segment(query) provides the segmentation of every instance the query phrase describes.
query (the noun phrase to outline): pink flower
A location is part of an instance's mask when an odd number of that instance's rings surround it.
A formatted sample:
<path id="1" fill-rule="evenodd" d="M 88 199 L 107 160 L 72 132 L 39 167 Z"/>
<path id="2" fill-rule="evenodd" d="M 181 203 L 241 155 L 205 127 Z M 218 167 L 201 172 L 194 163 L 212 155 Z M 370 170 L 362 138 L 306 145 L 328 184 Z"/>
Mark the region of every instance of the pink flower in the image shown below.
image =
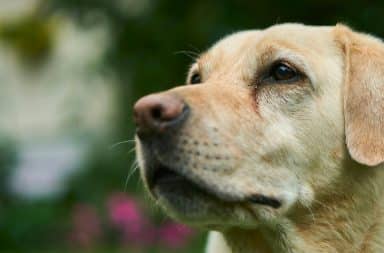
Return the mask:
<path id="1" fill-rule="evenodd" d="M 132 226 L 138 226 L 142 224 L 143 218 L 140 211 L 138 206 L 134 200 L 126 196 L 122 193 L 117 193 L 110 197 L 108 201 L 108 205 L 109 215 L 110 219 L 115 226 L 120 227 L 126 227 L 127 225 Z"/>
<path id="2" fill-rule="evenodd" d="M 108 209 L 109 217 L 113 226 L 122 233 L 120 238 L 125 242 L 137 245 L 139 244 L 143 245 L 148 243 L 152 243 L 155 236 L 155 234 L 147 219 L 143 216 L 138 204 L 135 200 L 129 197 L 123 193 L 114 193 L 108 200 Z"/>
<path id="3" fill-rule="evenodd" d="M 193 230 L 183 225 L 175 223 L 169 222 L 160 227 L 158 231 L 158 236 L 160 243 L 169 248 L 171 248 L 175 249 L 183 247 L 187 242 L 193 234 Z"/>
<path id="4" fill-rule="evenodd" d="M 107 201 L 109 218 L 113 226 L 120 234 L 120 239 L 124 244 L 138 248 L 145 248 L 153 246 L 157 243 L 171 249 L 179 249 L 185 245 L 192 235 L 193 233 L 191 229 L 183 225 L 171 222 L 166 223 L 157 228 L 147 219 L 136 201 L 132 198 L 123 193 L 115 193 Z"/>
<path id="5" fill-rule="evenodd" d="M 71 242 L 81 247 L 90 247 L 98 241 L 102 234 L 101 226 L 99 217 L 96 211 L 92 206 L 85 204 L 79 204 L 74 207 L 72 217 L 72 229 L 69 238 Z"/>

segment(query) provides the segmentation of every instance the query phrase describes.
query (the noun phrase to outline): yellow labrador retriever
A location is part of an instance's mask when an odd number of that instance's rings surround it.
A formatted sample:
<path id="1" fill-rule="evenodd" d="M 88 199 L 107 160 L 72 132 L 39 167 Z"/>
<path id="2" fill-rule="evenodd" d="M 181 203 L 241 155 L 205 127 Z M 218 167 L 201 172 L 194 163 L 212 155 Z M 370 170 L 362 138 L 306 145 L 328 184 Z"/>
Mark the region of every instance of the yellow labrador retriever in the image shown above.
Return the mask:
<path id="1" fill-rule="evenodd" d="M 216 232 L 211 232 L 206 249 L 208 253 L 253 253 L 322 252 L 373 253 L 384 252 L 384 45 L 380 40 L 366 34 L 354 32 L 346 26 L 324 27 L 306 26 L 298 24 L 283 24 L 260 30 L 239 32 L 224 38 L 197 59 L 191 68 L 186 85 L 144 97 L 136 103 L 134 110 L 137 127 L 137 154 L 144 182 L 152 197 L 172 217 L 185 223 Z"/>

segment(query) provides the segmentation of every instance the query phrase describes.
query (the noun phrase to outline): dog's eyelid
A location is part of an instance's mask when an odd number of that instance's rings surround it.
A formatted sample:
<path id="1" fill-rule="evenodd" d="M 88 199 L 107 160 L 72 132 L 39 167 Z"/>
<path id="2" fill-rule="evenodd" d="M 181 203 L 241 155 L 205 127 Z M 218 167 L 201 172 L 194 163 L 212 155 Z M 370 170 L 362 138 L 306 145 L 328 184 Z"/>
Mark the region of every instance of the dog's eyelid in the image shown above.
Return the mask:
<path id="1" fill-rule="evenodd" d="M 308 82 L 312 90 L 316 90 L 314 84 L 316 79 L 313 73 L 313 72 L 310 71 L 311 69 L 302 57 L 285 57 L 283 58 L 278 59 L 275 61 L 280 61 L 285 63 L 294 68 L 301 77 L 301 79 L 306 79 Z"/>
<path id="2" fill-rule="evenodd" d="M 196 62 L 192 64 L 188 72 L 186 82 L 188 84 L 193 84 L 192 80 L 197 78 L 195 77 L 198 76 L 201 80 L 200 66 L 199 62 Z"/>
<path id="3" fill-rule="evenodd" d="M 281 58 L 275 60 L 270 64 L 269 64 L 268 68 L 270 69 L 277 66 L 277 65 L 282 64 L 287 66 L 293 70 L 297 73 L 303 75 L 305 75 L 305 71 L 304 71 L 302 66 L 300 65 L 302 64 L 296 64 L 292 61 L 288 59 L 284 58 L 279 59 Z"/>
<path id="4" fill-rule="evenodd" d="M 257 79 L 259 84 L 266 83 L 266 84 L 271 83 L 292 83 L 297 81 L 305 76 L 300 69 L 296 67 L 297 66 L 284 59 L 278 59 L 268 64 L 263 68 L 259 71 L 258 77 Z M 277 78 L 275 73 L 279 74 L 278 72 L 279 70 L 283 70 L 288 74 L 287 78 Z M 291 77 L 288 76 L 291 75 Z"/>
<path id="5" fill-rule="evenodd" d="M 291 52 L 286 52 L 284 51 L 271 55 L 268 60 L 264 59 L 264 66 L 261 66 L 257 72 L 255 80 L 252 85 L 256 85 L 257 86 L 261 85 L 278 84 L 293 84 L 307 80 L 310 84 L 311 88 L 314 89 L 312 82 L 311 73 L 307 71 L 308 67 L 303 58 Z M 275 79 L 273 74 L 277 66 L 282 66 L 291 71 L 295 74 L 291 77 L 284 80 Z"/>
<path id="6" fill-rule="evenodd" d="M 192 73 L 190 79 L 189 84 L 198 84 L 202 82 L 202 78 L 200 73 L 198 72 L 194 72 L 196 73 Z"/>

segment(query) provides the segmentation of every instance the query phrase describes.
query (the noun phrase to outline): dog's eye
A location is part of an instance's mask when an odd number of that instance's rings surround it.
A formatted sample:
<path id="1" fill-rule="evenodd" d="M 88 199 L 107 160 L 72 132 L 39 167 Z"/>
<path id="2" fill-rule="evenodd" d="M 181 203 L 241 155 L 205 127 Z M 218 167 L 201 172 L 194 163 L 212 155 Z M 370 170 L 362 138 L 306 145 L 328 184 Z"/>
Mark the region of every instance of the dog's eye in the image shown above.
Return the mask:
<path id="1" fill-rule="evenodd" d="M 201 83 L 201 75 L 199 73 L 196 73 L 192 74 L 192 75 L 190 79 L 190 84 L 197 84 Z"/>
<path id="2" fill-rule="evenodd" d="M 285 82 L 295 81 L 299 76 L 298 72 L 294 69 L 288 65 L 280 62 L 280 63 L 274 65 L 271 70 L 270 74 L 270 78 L 274 79 L 272 81 L 282 82 L 287 81 Z"/>

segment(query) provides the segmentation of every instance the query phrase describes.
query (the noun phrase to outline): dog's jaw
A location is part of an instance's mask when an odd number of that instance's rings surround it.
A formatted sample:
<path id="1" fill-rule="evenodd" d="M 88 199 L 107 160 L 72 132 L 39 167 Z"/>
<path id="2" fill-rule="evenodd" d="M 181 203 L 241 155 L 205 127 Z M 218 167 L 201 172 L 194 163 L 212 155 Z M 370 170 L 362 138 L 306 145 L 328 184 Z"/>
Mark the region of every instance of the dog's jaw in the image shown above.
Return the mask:
<path id="1" fill-rule="evenodd" d="M 222 184 L 223 188 L 202 178 L 187 171 L 184 171 L 182 167 L 175 167 L 171 169 L 175 171 L 181 176 L 167 178 L 158 180 L 153 179 L 152 174 L 157 174 L 152 168 L 156 159 L 148 159 L 148 154 L 146 155 L 140 142 L 138 141 L 136 149 L 142 177 L 147 189 L 150 194 L 160 206 L 164 208 L 167 213 L 175 219 L 191 225 L 195 225 L 209 229 L 214 228 L 225 228 L 231 226 L 255 227 L 264 220 L 268 220 L 273 219 L 278 216 L 288 208 L 287 203 L 284 201 L 284 207 L 281 207 L 282 203 L 279 199 L 272 198 L 265 195 L 248 193 L 232 188 L 225 188 L 226 184 Z M 156 170 L 167 170 L 163 164 Z M 210 175 L 208 179 L 213 178 Z"/>
<path id="2" fill-rule="evenodd" d="M 333 196 L 319 196 L 315 204 L 307 208 L 303 206 L 297 209 L 295 213 L 280 219 L 272 224 L 266 224 L 255 229 L 231 228 L 221 231 L 225 242 L 231 249 L 231 253 L 251 253 L 255 252 L 274 253 L 324 253 L 333 252 L 342 253 L 346 252 L 357 253 L 378 253 L 383 252 L 384 248 L 383 240 L 384 232 L 381 226 L 384 222 L 384 216 L 381 211 L 383 207 L 382 198 L 384 191 L 384 165 L 377 170 L 368 170 L 363 166 L 348 159 L 344 164 L 345 174 L 335 184 L 333 188 L 328 190 L 333 192 Z M 373 191 L 372 184 L 378 178 L 382 178 L 380 183 Z M 361 181 L 354 180 L 355 176 L 361 179 Z M 214 249 L 206 253 L 215 253 Z M 359 199 L 359 203 L 354 202 Z"/>

